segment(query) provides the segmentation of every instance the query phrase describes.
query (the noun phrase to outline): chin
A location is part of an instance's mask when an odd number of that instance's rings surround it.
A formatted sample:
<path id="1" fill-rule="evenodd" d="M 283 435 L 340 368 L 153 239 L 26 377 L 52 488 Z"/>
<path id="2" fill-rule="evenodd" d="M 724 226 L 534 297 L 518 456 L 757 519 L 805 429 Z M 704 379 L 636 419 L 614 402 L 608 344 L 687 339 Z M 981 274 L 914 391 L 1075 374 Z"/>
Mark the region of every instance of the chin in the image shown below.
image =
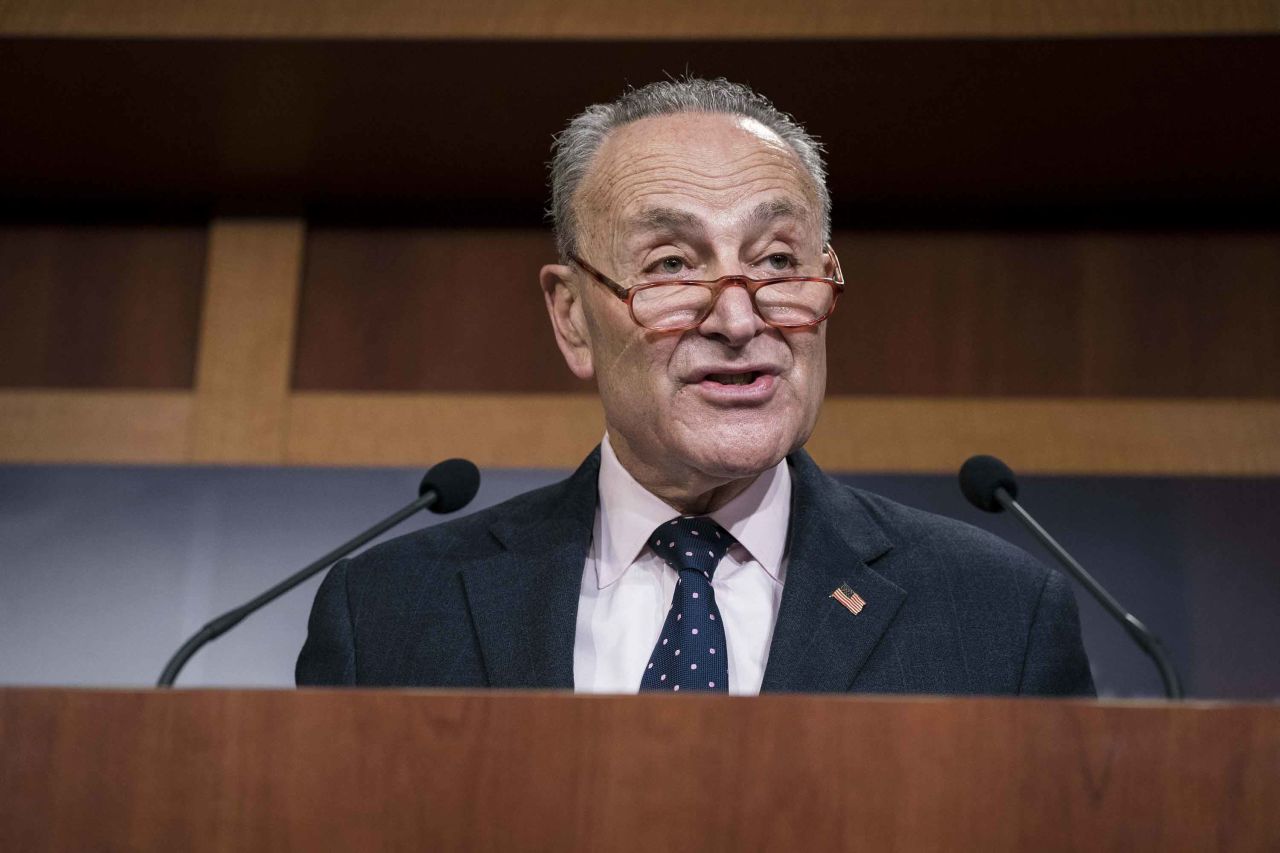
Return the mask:
<path id="1" fill-rule="evenodd" d="M 775 431 L 730 428 L 708 430 L 699 434 L 688 448 L 692 467 L 709 477 L 727 480 L 736 480 L 756 475 L 774 466 L 796 447 L 803 443 L 803 437 L 794 435 L 792 431 Z"/>

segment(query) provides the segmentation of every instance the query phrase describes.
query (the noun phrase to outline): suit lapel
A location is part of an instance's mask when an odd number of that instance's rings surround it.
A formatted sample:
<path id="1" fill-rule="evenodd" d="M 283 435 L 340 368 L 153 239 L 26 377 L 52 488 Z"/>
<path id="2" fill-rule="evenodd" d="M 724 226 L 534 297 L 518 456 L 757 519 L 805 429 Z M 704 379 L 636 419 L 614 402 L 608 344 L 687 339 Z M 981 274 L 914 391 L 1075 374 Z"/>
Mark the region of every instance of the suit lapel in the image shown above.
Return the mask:
<path id="1" fill-rule="evenodd" d="M 895 616 L 907 593 L 868 566 L 893 546 L 873 517 L 842 487 L 825 476 L 803 451 L 791 456 L 793 491 L 787 577 L 761 691 L 822 692 L 847 690 Z M 472 562 L 460 573 L 491 688 L 572 688 L 578 598 L 596 510 L 599 457 L 598 448 L 548 501 L 553 509 L 495 523 L 490 530 L 505 549 L 497 555 Z M 844 583 L 866 600 L 866 607 L 856 616 L 830 596 Z"/>
<path id="2" fill-rule="evenodd" d="M 489 686 L 497 688 L 530 687 L 572 689 L 577 606 L 583 569 L 591 540 L 597 495 L 599 455 L 598 448 L 550 499 L 551 512 L 533 513 L 528 518 L 505 519 L 492 525 L 491 532 L 505 548 L 499 555 L 477 561 L 462 571 L 463 584 L 484 661 Z"/>
<path id="3" fill-rule="evenodd" d="M 761 691 L 836 692 L 848 690 L 906 598 L 906 592 L 868 566 L 893 547 L 880 526 L 843 487 L 826 477 L 802 450 L 791 457 L 793 492 L 786 581 Z M 867 602 L 856 615 L 830 595 L 844 583 Z"/>

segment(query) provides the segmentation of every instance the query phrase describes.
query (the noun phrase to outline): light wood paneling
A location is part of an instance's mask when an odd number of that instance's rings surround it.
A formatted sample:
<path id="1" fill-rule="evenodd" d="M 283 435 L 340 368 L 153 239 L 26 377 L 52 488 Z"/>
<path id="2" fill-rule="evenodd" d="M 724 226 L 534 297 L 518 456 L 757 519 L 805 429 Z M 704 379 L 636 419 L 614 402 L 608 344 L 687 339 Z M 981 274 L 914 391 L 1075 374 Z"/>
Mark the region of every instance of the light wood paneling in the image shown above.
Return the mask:
<path id="1" fill-rule="evenodd" d="M 292 464 L 401 465 L 429 464 L 451 456 L 464 456 L 483 466 L 564 468 L 576 466 L 603 434 L 603 417 L 597 399 L 592 395 L 374 394 L 308 394 L 293 395 L 286 458 Z"/>
<path id="2" fill-rule="evenodd" d="M 189 432 L 192 404 L 190 392 L 153 392 L 18 390 L 0 390 L 0 462 L 45 463 L 181 463 L 189 461 Z"/>
<path id="3" fill-rule="evenodd" d="M 0 391 L 0 462 L 104 462 L 410 466 L 430 464 L 449 456 L 465 456 L 486 467 L 572 468 L 603 435 L 603 420 L 597 399 L 590 395 L 349 394 L 293 393 L 280 405 L 271 428 L 284 431 L 274 439 L 223 445 L 216 460 L 194 453 L 190 445 L 193 399 L 187 394 L 76 393 Z M 985 452 L 1000 455 L 1021 472 L 1070 474 L 1280 476 L 1280 403 L 1259 401 L 999 399 L 829 397 L 808 450 L 830 471 L 953 473 L 970 454 Z"/>
<path id="4" fill-rule="evenodd" d="M 1280 474 L 1280 402 L 1168 400 L 958 399 L 829 397 L 808 448 L 821 464 L 834 471 L 953 473 L 968 456 L 981 452 L 1000 456 L 1017 470 L 1032 473 L 1149 475 L 1243 475 L 1272 476 Z"/>
<path id="5" fill-rule="evenodd" d="M 1000 0 L 964 0 L 943 3 L 926 0 L 813 0 L 800 12 L 777 2 L 650 0 L 498 0 L 476 4 L 404 0 L 318 4 L 304 0 L 221 0 L 178 4 L 152 0 L 8 0 L 0 6 L 0 33 L 70 37 L 117 36 L 441 38 L 476 37 L 526 38 L 733 37 L 791 38 L 796 37 L 1000 37 L 1194 33 L 1272 32 L 1280 30 L 1280 6 L 1272 0 L 1169 0 L 1158 3 L 1100 3 L 1083 0 L 1043 0 L 1034 4 Z"/>
<path id="6" fill-rule="evenodd" d="M 277 462 L 281 457 L 288 415 L 287 400 L 305 225 L 298 219 L 216 219 L 210 227 L 209 258 L 197 375 L 191 457 L 196 462 Z"/>
<path id="7" fill-rule="evenodd" d="M 1247 402 L 1056 400 L 961 400 L 829 397 L 809 448 L 820 463 L 833 471 L 952 473 L 972 453 L 995 453 L 1027 473 L 1280 475 L 1280 402 Z M 483 466 L 573 468 L 603 434 L 603 420 L 595 397 L 587 395 L 354 395 L 298 394 L 293 399 L 287 460 L 299 464 L 409 465 L 431 463 L 445 456 L 467 456 Z"/>

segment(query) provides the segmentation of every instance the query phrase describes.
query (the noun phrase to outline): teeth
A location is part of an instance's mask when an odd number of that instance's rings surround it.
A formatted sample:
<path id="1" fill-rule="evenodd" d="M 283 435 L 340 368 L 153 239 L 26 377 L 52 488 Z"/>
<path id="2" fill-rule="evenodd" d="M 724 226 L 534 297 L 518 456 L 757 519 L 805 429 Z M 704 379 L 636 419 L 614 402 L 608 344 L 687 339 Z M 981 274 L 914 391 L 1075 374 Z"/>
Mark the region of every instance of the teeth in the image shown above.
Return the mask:
<path id="1" fill-rule="evenodd" d="M 726 374 L 710 374 L 706 378 L 720 384 L 733 385 L 744 385 L 749 384 L 754 381 L 756 375 L 753 371 L 748 373 Z"/>

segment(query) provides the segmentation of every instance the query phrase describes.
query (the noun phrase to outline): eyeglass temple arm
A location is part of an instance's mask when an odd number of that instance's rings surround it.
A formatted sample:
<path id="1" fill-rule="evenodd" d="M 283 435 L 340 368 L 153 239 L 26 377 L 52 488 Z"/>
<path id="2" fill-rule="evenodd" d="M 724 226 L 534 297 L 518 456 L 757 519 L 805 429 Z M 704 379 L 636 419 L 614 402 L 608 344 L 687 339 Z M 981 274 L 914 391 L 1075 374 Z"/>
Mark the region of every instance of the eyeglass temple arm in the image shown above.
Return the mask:
<path id="1" fill-rule="evenodd" d="M 844 281 L 842 270 L 839 259 L 831 244 L 827 242 L 824 248 L 825 252 L 830 255 L 834 263 L 835 268 L 834 273 L 834 281 L 843 287 Z"/>
<path id="2" fill-rule="evenodd" d="M 624 287 L 611 279 L 584 261 L 575 254 L 570 254 L 569 259 L 571 260 L 611 291 L 616 296 L 625 302 L 628 298 L 628 290 Z"/>

